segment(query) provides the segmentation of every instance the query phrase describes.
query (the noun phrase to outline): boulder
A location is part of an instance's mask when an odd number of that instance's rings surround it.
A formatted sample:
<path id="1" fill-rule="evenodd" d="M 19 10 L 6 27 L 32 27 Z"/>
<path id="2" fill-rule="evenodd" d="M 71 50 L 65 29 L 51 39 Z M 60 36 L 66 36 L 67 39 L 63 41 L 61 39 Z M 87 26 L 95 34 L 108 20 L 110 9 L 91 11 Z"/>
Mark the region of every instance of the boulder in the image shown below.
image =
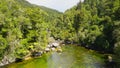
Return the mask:
<path id="1" fill-rule="evenodd" d="M 54 47 L 58 47 L 59 45 L 59 43 L 52 43 L 53 48 Z"/>
<path id="2" fill-rule="evenodd" d="M 46 46 L 49 48 L 52 46 L 50 44 Z"/>
<path id="3" fill-rule="evenodd" d="M 1 60 L 0 65 L 1 66 L 3 66 L 13 62 L 15 62 L 15 57 L 9 56 L 3 56 L 5 57 Z"/>
<path id="4" fill-rule="evenodd" d="M 42 55 L 42 52 L 33 52 L 32 55 L 32 57 L 37 57 Z"/>
<path id="5" fill-rule="evenodd" d="M 108 61 L 111 62 L 112 62 L 112 57 L 110 56 L 108 56 Z"/>
<path id="6" fill-rule="evenodd" d="M 65 46 L 65 44 L 61 44 L 64 46 Z"/>
<path id="7" fill-rule="evenodd" d="M 46 48 L 45 51 L 48 52 L 50 51 L 50 48 Z"/>
<path id="8" fill-rule="evenodd" d="M 53 51 L 57 50 L 55 48 L 51 48 L 52 52 Z"/>
<path id="9" fill-rule="evenodd" d="M 4 65 L 1 61 L 0 64 L 0 66 L 3 66 Z"/>
<path id="10" fill-rule="evenodd" d="M 58 47 L 57 48 L 57 52 L 62 52 L 62 48 L 60 46 Z"/>
<path id="11" fill-rule="evenodd" d="M 57 52 L 62 52 L 62 49 L 57 49 Z"/>
<path id="12" fill-rule="evenodd" d="M 28 60 L 32 58 L 32 57 L 29 56 L 29 57 L 24 58 L 24 60 Z"/>

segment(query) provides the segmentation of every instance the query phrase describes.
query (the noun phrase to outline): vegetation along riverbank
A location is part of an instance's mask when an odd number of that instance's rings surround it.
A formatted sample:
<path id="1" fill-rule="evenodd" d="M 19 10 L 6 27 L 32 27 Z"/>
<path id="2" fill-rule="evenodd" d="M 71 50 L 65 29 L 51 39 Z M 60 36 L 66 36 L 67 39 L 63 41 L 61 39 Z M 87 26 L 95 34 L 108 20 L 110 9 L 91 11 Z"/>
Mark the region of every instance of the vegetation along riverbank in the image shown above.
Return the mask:
<path id="1" fill-rule="evenodd" d="M 75 6 L 65 11 L 64 13 L 45 7 L 32 4 L 25 0 L 0 0 L 0 66 L 1 66 L 15 62 L 21 61 L 24 59 L 30 59 L 27 57 L 34 57 L 39 56 L 42 54 L 51 50 L 53 51 L 56 50 L 61 52 L 63 51 L 59 45 L 61 43 L 66 45 L 66 43 L 71 44 L 76 44 L 91 50 L 100 51 L 98 52 L 103 53 L 103 55 L 107 53 L 106 57 L 105 58 L 109 61 L 104 61 L 106 62 L 110 62 L 106 65 L 110 68 L 111 67 L 116 68 L 116 66 L 119 68 L 120 66 L 120 0 L 84 0 L 82 3 L 81 1 Z M 88 57 L 84 58 L 87 62 Z M 112 65 L 110 64 L 114 64 L 117 66 Z M 72 57 L 74 56 L 70 56 L 70 58 Z M 93 62 L 92 60 L 89 61 Z M 54 58 L 55 54 L 57 56 L 55 52 Z M 77 57 L 81 58 L 78 56 L 77 56 Z M 54 61 L 57 62 L 57 60 Z"/>

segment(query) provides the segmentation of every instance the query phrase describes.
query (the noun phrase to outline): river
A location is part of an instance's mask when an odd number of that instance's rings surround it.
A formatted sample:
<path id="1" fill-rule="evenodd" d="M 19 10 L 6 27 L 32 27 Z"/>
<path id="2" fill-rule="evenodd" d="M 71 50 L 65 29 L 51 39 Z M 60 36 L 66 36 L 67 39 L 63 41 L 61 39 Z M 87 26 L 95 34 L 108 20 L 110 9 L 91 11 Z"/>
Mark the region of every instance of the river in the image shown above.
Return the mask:
<path id="1" fill-rule="evenodd" d="M 104 57 L 103 55 L 96 52 L 92 50 L 88 50 L 82 47 L 73 45 L 65 45 L 67 46 L 62 46 L 63 52 L 59 53 L 57 52 L 52 52 L 45 54 L 40 57 L 39 57 L 25 61 L 18 63 L 14 63 L 7 65 L 1 68 L 104 68 L 104 63 L 105 65 L 104 60 L 106 60 L 102 58 Z"/>

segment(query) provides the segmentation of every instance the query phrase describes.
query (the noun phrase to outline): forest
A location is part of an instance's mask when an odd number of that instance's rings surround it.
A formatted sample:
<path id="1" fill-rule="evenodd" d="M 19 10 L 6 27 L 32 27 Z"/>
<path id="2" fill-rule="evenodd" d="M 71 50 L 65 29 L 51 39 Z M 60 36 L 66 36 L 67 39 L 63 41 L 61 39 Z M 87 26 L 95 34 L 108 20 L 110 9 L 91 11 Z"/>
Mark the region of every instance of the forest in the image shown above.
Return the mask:
<path id="1" fill-rule="evenodd" d="M 63 13 L 57 11 L 52 9 L 37 5 L 31 4 L 24 0 L 0 0 L 0 60 L 4 59 L 6 57 L 10 60 L 14 59 L 15 58 L 23 58 L 27 55 L 32 51 L 39 51 L 43 50 L 47 46 L 50 41 L 49 38 L 52 37 L 57 40 L 59 39 L 64 41 L 64 43 L 68 43 L 69 42 L 72 44 L 76 44 L 83 47 L 104 53 L 109 53 L 114 55 L 114 58 L 118 64 L 119 66 L 120 62 L 120 0 L 84 0 L 84 2 L 80 2 L 75 6 L 70 9 L 69 9 Z"/>

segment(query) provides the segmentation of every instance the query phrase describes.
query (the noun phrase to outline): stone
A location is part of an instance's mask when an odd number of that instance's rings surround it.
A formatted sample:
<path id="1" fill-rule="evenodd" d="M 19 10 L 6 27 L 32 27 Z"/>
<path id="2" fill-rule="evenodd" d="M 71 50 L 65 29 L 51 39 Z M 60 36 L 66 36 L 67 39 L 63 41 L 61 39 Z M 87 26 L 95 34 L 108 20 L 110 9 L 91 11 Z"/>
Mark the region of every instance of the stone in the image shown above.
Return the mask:
<path id="1" fill-rule="evenodd" d="M 65 46 L 65 44 L 61 44 L 64 46 Z"/>
<path id="2" fill-rule="evenodd" d="M 112 57 L 110 56 L 108 56 L 108 61 L 111 62 L 112 62 Z"/>
<path id="3" fill-rule="evenodd" d="M 1 61 L 0 64 L 0 66 L 3 66 L 4 65 Z"/>
<path id="4" fill-rule="evenodd" d="M 1 66 L 3 66 L 13 62 L 15 62 L 15 57 L 9 56 L 3 56 L 5 57 L 1 60 L 0 65 Z"/>
<path id="5" fill-rule="evenodd" d="M 45 51 L 48 52 L 50 51 L 50 48 L 46 48 Z"/>
<path id="6" fill-rule="evenodd" d="M 50 44 L 46 46 L 49 48 L 52 46 Z"/>
<path id="7" fill-rule="evenodd" d="M 42 52 L 33 52 L 32 55 L 32 57 L 37 57 L 42 55 Z"/>
<path id="8" fill-rule="evenodd" d="M 52 52 L 53 51 L 57 50 L 55 48 L 51 48 Z"/>
<path id="9" fill-rule="evenodd" d="M 29 56 L 29 57 L 24 58 L 24 60 L 28 60 L 33 58 Z"/>
<path id="10" fill-rule="evenodd" d="M 62 49 L 60 48 L 61 49 L 57 49 L 57 52 L 62 52 Z"/>
<path id="11" fill-rule="evenodd" d="M 53 47 L 58 47 L 59 45 L 59 43 L 52 43 Z"/>

